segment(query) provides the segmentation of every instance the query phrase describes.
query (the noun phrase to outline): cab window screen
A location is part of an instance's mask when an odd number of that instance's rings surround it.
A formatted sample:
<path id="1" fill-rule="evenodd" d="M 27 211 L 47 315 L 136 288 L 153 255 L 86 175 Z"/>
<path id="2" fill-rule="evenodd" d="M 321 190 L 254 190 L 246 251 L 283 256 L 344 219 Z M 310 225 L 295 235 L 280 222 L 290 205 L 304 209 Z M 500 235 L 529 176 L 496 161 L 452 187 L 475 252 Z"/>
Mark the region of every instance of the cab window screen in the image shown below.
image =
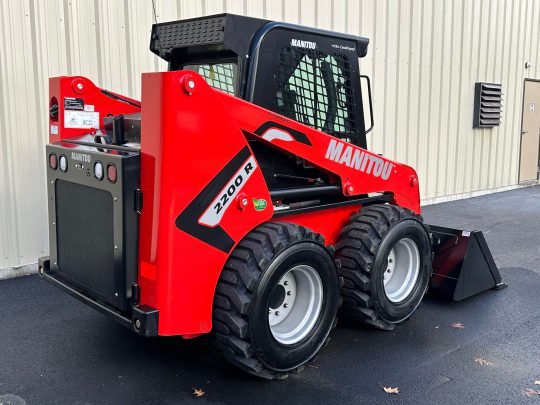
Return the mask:
<path id="1" fill-rule="evenodd" d="M 286 47 L 281 50 L 277 78 L 278 83 L 276 95 L 276 102 L 279 113 L 300 122 L 348 141 L 355 142 L 357 132 L 352 93 L 352 88 L 349 73 L 350 68 L 346 56 L 341 54 L 329 55 L 317 50 L 300 50 L 290 47 Z"/>
<path id="2" fill-rule="evenodd" d="M 217 89 L 232 95 L 236 95 L 235 87 L 237 72 L 237 66 L 233 63 L 217 63 L 215 64 L 196 64 L 186 65 L 182 68 L 185 70 L 193 70 L 203 76 L 209 85 Z"/>

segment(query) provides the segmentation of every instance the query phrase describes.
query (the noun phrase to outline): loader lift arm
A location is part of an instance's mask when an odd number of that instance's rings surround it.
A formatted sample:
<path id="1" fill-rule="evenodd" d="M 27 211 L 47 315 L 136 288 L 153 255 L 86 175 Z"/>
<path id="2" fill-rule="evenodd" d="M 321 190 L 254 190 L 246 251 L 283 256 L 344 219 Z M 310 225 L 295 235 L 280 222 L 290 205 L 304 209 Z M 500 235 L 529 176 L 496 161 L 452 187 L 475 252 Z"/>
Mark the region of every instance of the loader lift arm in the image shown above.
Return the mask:
<path id="1" fill-rule="evenodd" d="M 417 172 L 409 166 L 396 162 L 317 130 L 252 104 L 218 91 L 230 113 L 247 136 L 285 153 L 300 157 L 307 162 L 328 173 L 337 175 L 339 179 L 339 192 L 345 199 L 374 193 L 392 193 L 392 203 L 407 208 L 416 213 L 420 213 L 420 204 Z M 318 186 L 312 185 L 314 189 Z"/>

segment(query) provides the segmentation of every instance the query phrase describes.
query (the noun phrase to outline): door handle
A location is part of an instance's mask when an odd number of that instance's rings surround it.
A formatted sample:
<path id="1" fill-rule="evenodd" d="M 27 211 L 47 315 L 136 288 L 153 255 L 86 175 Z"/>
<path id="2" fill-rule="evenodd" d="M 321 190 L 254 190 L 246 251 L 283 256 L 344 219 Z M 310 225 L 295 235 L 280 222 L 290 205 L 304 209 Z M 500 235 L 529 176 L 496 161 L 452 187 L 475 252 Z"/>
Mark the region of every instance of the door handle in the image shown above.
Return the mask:
<path id="1" fill-rule="evenodd" d="M 522 130 L 521 133 L 523 135 L 528 133 L 528 131 L 524 130 Z"/>

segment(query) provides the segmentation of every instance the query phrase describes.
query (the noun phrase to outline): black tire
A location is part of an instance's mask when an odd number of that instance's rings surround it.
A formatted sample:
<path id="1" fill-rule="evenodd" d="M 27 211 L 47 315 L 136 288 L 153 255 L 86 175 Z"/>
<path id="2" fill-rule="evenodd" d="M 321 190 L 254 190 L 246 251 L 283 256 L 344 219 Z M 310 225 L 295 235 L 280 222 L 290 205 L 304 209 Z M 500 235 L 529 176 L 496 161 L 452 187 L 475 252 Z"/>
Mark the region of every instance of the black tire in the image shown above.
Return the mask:
<path id="1" fill-rule="evenodd" d="M 249 233 L 232 252 L 219 279 L 214 300 L 213 326 L 216 345 L 221 350 L 228 361 L 250 373 L 268 379 L 286 378 L 288 374 L 301 371 L 306 363 L 314 359 L 317 354 L 328 342 L 330 332 L 335 323 L 337 310 L 341 299 L 339 291 L 340 284 L 332 251 L 324 245 L 324 237 L 296 224 L 277 222 L 264 224 Z M 306 336 L 294 344 L 284 345 L 275 339 L 270 328 L 269 319 L 270 299 L 283 275 L 298 265 L 307 265 L 315 268 L 322 284 L 322 304 L 313 325 Z"/>
<path id="2" fill-rule="evenodd" d="M 427 290 L 432 271 L 430 238 L 421 217 L 408 210 L 390 204 L 376 204 L 365 208 L 351 217 L 349 224 L 342 230 L 339 242 L 336 246 L 336 258 L 339 263 L 339 274 L 343 279 L 342 295 L 344 313 L 355 319 L 379 329 L 390 330 L 410 317 L 419 305 Z M 417 245 L 419 256 L 419 271 L 415 284 L 411 283 L 411 292 L 401 302 L 391 302 L 386 293 L 383 279 L 387 270 L 389 253 L 397 243 L 406 238 L 413 241 Z"/>

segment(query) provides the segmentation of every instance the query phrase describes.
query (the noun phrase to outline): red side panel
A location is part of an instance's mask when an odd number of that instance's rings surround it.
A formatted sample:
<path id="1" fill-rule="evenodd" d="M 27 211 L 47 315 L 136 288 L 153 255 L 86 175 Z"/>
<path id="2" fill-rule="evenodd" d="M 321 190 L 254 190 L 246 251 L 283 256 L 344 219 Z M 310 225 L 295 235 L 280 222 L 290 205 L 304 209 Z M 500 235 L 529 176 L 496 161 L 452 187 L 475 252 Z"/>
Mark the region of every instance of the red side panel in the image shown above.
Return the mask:
<path id="1" fill-rule="evenodd" d="M 282 217 L 274 219 L 278 221 L 295 223 L 307 227 L 316 232 L 322 234 L 325 238 L 325 243 L 328 245 L 335 245 L 339 240 L 339 235 L 341 230 L 349 221 L 351 215 L 357 212 L 361 209 L 361 205 L 355 204 L 317 211 L 315 211 Z"/>
<path id="2" fill-rule="evenodd" d="M 240 129 L 231 118 L 218 93 L 210 88 L 200 76 L 182 71 L 144 74 L 142 81 L 142 106 L 141 185 L 144 201 L 140 224 L 140 239 L 139 243 L 141 302 L 159 309 L 159 335 L 170 335 L 203 333 L 211 330 L 211 319 L 214 290 L 223 266 L 235 244 L 253 228 L 272 217 L 273 209 L 264 178 Z M 266 209 L 254 210 L 253 198 L 267 200 Z"/>

